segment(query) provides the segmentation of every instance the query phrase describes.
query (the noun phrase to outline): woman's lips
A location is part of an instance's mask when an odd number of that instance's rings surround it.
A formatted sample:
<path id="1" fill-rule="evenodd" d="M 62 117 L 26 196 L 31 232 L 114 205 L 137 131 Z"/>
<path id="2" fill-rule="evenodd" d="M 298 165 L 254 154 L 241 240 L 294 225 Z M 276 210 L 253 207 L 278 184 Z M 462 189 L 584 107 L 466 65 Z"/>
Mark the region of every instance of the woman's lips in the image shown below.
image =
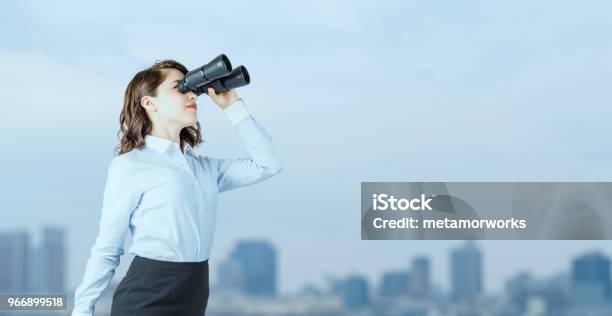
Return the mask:
<path id="1" fill-rule="evenodd" d="M 189 108 L 197 109 L 197 104 L 195 103 L 193 103 L 189 105 L 186 107 Z"/>

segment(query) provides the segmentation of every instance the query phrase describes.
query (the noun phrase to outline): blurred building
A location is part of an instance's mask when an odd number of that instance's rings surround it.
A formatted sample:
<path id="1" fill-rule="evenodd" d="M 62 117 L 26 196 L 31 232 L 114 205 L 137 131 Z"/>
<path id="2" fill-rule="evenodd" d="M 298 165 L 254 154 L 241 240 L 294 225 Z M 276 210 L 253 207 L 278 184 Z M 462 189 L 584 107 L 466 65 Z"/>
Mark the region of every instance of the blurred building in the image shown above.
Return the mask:
<path id="1" fill-rule="evenodd" d="M 607 302 L 610 298 L 610 259 L 600 253 L 592 253 L 577 257 L 573 260 L 572 269 L 572 301 L 578 304 L 602 304 Z"/>
<path id="2" fill-rule="evenodd" d="M 40 285 L 40 290 L 51 293 L 64 293 L 66 289 L 65 283 L 66 277 L 66 236 L 65 229 L 57 227 L 47 226 L 43 228 L 42 240 L 39 251 Z"/>
<path id="3" fill-rule="evenodd" d="M 407 297 L 409 292 L 410 276 L 409 271 L 391 271 L 383 274 L 379 291 L 379 295 L 385 297 Z"/>
<path id="4" fill-rule="evenodd" d="M 428 258 L 424 257 L 418 257 L 413 260 L 412 264 L 412 268 L 410 272 L 410 281 L 409 292 L 411 297 L 417 299 L 424 300 L 430 298 L 431 290 L 430 263 Z"/>
<path id="5" fill-rule="evenodd" d="M 469 241 L 464 245 L 451 251 L 451 296 L 454 301 L 470 301 L 475 299 L 482 294 L 482 256 L 480 251 L 476 246 L 474 242 Z"/>
<path id="6" fill-rule="evenodd" d="M 0 292 L 10 294 L 27 292 L 30 282 L 29 278 L 29 256 L 31 255 L 30 244 L 30 237 L 28 233 L 24 231 L 17 231 L 13 232 L 6 232 L 0 233 Z"/>
<path id="7" fill-rule="evenodd" d="M 367 279 L 361 276 L 357 275 L 353 275 L 346 278 L 342 283 L 341 289 L 341 293 L 342 301 L 345 307 L 349 309 L 355 309 L 367 306 L 370 302 L 369 287 Z"/>
<path id="8" fill-rule="evenodd" d="M 538 308 L 544 313 L 558 313 L 565 308 L 568 303 L 569 291 L 569 282 L 567 274 L 561 274 L 549 279 L 543 279 L 535 278 L 528 273 L 522 272 L 509 280 L 506 284 L 506 293 L 513 309 L 518 313 L 523 314 L 535 313 L 534 309 L 534 305 L 542 305 Z"/>
<path id="9" fill-rule="evenodd" d="M 240 273 L 236 272 L 239 268 L 235 266 L 227 267 L 226 271 L 231 270 L 229 278 L 236 278 L 238 274 L 241 274 L 240 283 L 245 294 L 256 296 L 273 297 L 277 295 L 277 265 L 276 250 L 270 243 L 263 241 L 243 241 L 238 243 L 231 256 L 231 260 L 238 263 L 242 270 Z M 230 282 L 236 282 L 235 279 Z"/>

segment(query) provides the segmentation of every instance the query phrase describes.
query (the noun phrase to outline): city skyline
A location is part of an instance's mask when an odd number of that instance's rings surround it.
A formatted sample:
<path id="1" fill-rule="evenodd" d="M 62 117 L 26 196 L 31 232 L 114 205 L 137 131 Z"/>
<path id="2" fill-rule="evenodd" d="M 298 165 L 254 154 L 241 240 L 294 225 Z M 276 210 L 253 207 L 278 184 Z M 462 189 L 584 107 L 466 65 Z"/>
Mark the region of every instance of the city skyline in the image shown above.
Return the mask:
<path id="1" fill-rule="evenodd" d="M 410 281 L 406 286 L 405 291 L 415 298 L 421 295 L 428 297 L 436 292 L 439 296 L 441 291 L 452 297 L 454 282 L 452 277 L 454 269 L 459 269 L 463 272 L 454 274 L 465 276 L 471 273 L 481 274 L 481 280 L 475 293 L 492 295 L 497 292 L 483 286 L 484 281 L 488 279 L 485 272 L 490 269 L 485 260 L 487 251 L 481 245 L 491 241 L 455 241 L 447 249 L 447 255 L 444 261 L 449 266 L 443 266 L 442 270 L 446 269 L 450 271 L 447 282 L 439 282 L 440 262 L 434 265 L 431 256 L 424 252 L 412 257 L 405 257 L 405 266 L 380 266 L 373 278 L 367 271 L 349 267 L 343 273 L 333 274 L 332 279 L 340 280 L 346 277 L 358 276 L 365 279 L 368 284 L 377 284 L 374 293 L 383 293 L 385 275 L 391 273 L 396 277 L 398 273 L 406 272 L 405 278 Z M 234 271 L 237 269 L 231 263 L 242 255 L 236 255 L 242 252 L 243 266 L 249 260 L 259 260 L 255 254 L 262 251 L 270 253 L 273 262 L 271 267 L 275 276 L 283 267 L 275 268 L 282 256 L 282 249 L 275 246 L 273 241 L 265 238 L 243 238 L 235 243 L 232 251 L 228 255 L 212 265 L 210 278 L 211 286 L 219 286 L 220 273 L 224 271 Z M 18 241 L 27 247 L 26 258 L 30 258 L 34 263 L 25 268 L 24 272 L 36 269 L 41 273 L 38 277 L 45 275 L 44 270 L 39 269 L 40 263 L 50 261 L 43 255 L 49 252 L 45 246 L 51 244 L 57 249 L 64 249 L 67 243 L 65 238 L 66 232 L 65 228 L 51 225 L 40 227 L 41 237 L 48 236 L 37 241 L 26 229 L 0 230 L 0 240 L 8 236 L 14 240 L 15 236 L 19 237 Z M 567 257 L 565 261 L 566 269 L 551 270 L 546 274 L 542 275 L 528 269 L 519 269 L 505 268 L 507 277 L 502 282 L 501 290 L 505 292 L 508 281 L 525 272 L 543 277 L 553 277 L 563 273 L 567 273 L 572 264 L 571 259 L 582 255 L 599 254 L 606 256 L 612 256 L 612 252 L 606 252 L 601 249 L 587 247 Z M 320 283 L 313 280 L 306 280 L 293 291 L 280 291 L 276 289 L 283 278 L 271 279 L 273 289 L 267 291 L 273 296 L 293 295 L 313 286 L 320 289 L 330 286 L 330 274 L 321 274 Z M 61 284 L 70 293 L 78 284 L 68 285 L 66 276 L 67 265 L 49 269 L 46 274 L 54 277 L 54 284 Z M 33 281 L 35 274 L 29 273 L 23 282 L 29 287 L 45 290 L 55 290 L 58 286 L 46 285 L 42 279 L 37 282 Z M 476 251 L 470 249 L 479 249 L 478 259 L 454 259 L 466 251 Z M 52 262 L 65 263 L 65 254 L 59 257 L 52 255 Z M 112 283 L 116 284 L 123 277 L 122 273 L 115 272 Z M 416 289 L 426 289 L 420 294 L 414 290 L 414 274 L 422 276 L 416 279 Z M 122 256 L 122 262 L 127 265 L 133 256 L 128 254 Z M 477 266 L 472 260 L 483 260 Z M 231 277 L 226 280 L 234 280 L 229 282 L 235 282 L 236 278 Z M 478 272 L 467 272 L 460 269 L 465 269 Z M 226 264 L 230 264 L 230 270 L 226 269 Z M 612 288 L 605 290 L 612 294 Z M 462 260 L 455 265 L 454 260 Z M 240 250 L 241 248 L 254 250 Z M 431 266 L 438 266 L 432 270 Z M 457 281 L 459 284 L 466 281 Z"/>
<path id="2" fill-rule="evenodd" d="M 487 255 L 476 241 L 468 240 L 447 249 L 447 260 L 437 263 L 450 270 L 450 289 L 443 289 L 430 278 L 432 262 L 428 254 L 407 258 L 402 268 L 386 266 L 376 280 L 368 279 L 362 271 L 329 276 L 325 287 L 318 287 L 305 283 L 298 293 L 277 292 L 279 264 L 278 257 L 282 250 L 266 239 L 244 239 L 236 242 L 228 257 L 224 259 L 211 283 L 210 315 L 242 315 L 245 307 L 256 308 L 263 316 L 268 311 L 284 310 L 287 315 L 302 315 L 290 312 L 299 304 L 304 315 L 326 315 L 330 312 L 355 315 L 396 315 L 399 311 L 426 313 L 443 310 L 459 313 L 467 311 L 505 316 L 539 313 L 545 315 L 572 315 L 590 312 L 606 315 L 612 311 L 611 255 L 598 251 L 583 251 L 567 259 L 568 270 L 553 271 L 553 276 L 534 275 L 531 271 L 506 268 L 511 276 L 504 280 L 504 290 L 499 293 L 488 292 L 482 285 L 486 279 L 487 266 L 483 259 Z M 65 287 L 65 228 L 44 225 L 41 230 L 44 237 L 39 243 L 31 243 L 31 236 L 24 230 L 0 231 L 0 294 L 51 294 L 68 296 L 68 309 L 72 308 L 74 288 Z M 104 291 L 96 304 L 97 313 L 101 315 L 108 313 L 113 292 L 122 276 L 116 276 Z"/>

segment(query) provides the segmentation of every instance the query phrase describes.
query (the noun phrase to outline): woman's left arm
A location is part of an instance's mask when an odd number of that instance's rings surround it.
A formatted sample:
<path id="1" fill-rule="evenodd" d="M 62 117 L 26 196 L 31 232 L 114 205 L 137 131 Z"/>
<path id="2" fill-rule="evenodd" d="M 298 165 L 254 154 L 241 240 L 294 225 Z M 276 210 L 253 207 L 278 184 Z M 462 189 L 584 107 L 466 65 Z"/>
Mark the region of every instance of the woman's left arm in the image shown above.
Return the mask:
<path id="1" fill-rule="evenodd" d="M 213 159 L 218 171 L 217 181 L 219 193 L 236 188 L 260 182 L 278 173 L 283 169 L 283 165 L 270 136 L 260 124 L 250 114 L 246 108 L 243 101 L 237 97 L 233 89 L 224 93 L 217 95 L 211 89 L 208 94 L 218 106 L 223 110 L 227 117 L 238 132 L 250 155 L 250 158 L 228 159 Z"/>

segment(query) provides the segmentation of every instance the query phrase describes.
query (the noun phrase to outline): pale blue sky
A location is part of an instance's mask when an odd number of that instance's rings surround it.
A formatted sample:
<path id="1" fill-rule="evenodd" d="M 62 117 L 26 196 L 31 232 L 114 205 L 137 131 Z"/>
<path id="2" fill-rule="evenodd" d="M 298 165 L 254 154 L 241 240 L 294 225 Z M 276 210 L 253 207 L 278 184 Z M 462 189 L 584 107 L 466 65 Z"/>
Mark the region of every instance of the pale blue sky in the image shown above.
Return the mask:
<path id="1" fill-rule="evenodd" d="M 133 74 L 158 59 L 173 58 L 193 68 L 224 52 L 235 65 L 246 64 L 252 77 L 252 84 L 238 90 L 252 113 L 274 138 L 287 169 L 265 183 L 222 194 L 219 205 L 218 227 L 211 263 L 221 261 L 240 238 L 267 238 L 279 247 L 281 291 L 294 291 L 306 282 L 321 283 L 325 274 L 342 276 L 357 271 L 377 282 L 382 270 L 402 268 L 413 254 L 429 254 L 434 260 L 434 280 L 445 284 L 448 276 L 447 251 L 458 242 L 360 241 L 360 181 L 611 180 L 609 122 L 612 112 L 609 94 L 612 75 L 611 3 L 604 1 L 392 1 L 355 3 L 351 1 L 267 2 L 140 2 L 105 1 L 95 4 L 78 2 L 18 1 L 2 4 L 0 11 L 0 58 L 2 66 L 0 89 L 3 156 L 1 189 L 4 208 L 0 229 L 26 228 L 33 231 L 46 223 L 63 224 L 69 231 L 69 286 L 78 284 L 96 234 L 106 170 L 115 144 L 123 91 Z M 507 277 L 523 267 L 545 275 L 568 268 L 569 257 L 587 250 L 602 249 L 612 255 L 610 242 L 486 242 L 486 288 L 499 289 Z M 220 111 L 204 95 L 198 115 L 207 139 L 202 151 L 213 156 L 236 157 L 247 154 L 238 137 Z M 122 276 L 127 265 L 123 261 L 118 274 Z"/>

